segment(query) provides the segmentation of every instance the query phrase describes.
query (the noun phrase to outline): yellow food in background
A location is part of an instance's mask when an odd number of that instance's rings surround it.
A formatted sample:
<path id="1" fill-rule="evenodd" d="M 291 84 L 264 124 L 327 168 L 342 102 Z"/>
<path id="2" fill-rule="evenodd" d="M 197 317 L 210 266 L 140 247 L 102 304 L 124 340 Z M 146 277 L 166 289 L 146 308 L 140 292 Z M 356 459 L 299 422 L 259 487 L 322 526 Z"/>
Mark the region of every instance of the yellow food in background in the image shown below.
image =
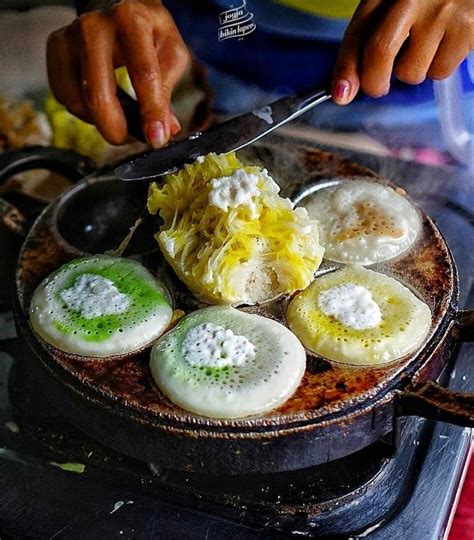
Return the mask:
<path id="1" fill-rule="evenodd" d="M 72 149 L 84 155 L 97 159 L 108 144 L 93 125 L 84 122 L 67 111 L 65 107 L 58 102 L 50 92 L 45 102 L 45 110 L 53 130 L 53 146 L 65 149 Z"/>
<path id="2" fill-rule="evenodd" d="M 11 100 L 0 97 L 0 152 L 22 148 L 26 146 L 39 145 L 49 145 L 52 137 L 50 126 L 44 114 L 35 110 L 31 102 L 24 100 Z"/>
<path id="3" fill-rule="evenodd" d="M 308 286 L 321 262 L 324 249 L 319 244 L 316 222 L 309 219 L 306 210 L 302 208 L 293 209 L 292 203 L 278 195 L 278 187 L 265 171 L 256 166 L 243 165 L 233 152 L 226 155 L 211 154 L 185 167 L 177 173 L 166 175 L 159 184 L 153 183 L 149 188 L 148 208 L 151 214 L 159 213 L 164 222 L 156 238 L 164 255 L 181 280 L 202 300 L 211 303 L 237 304 L 262 302 L 279 294 L 303 289 Z M 231 176 L 238 169 L 257 175 L 259 195 L 252 198 L 254 209 L 244 205 L 229 208 L 227 212 L 210 204 L 209 199 L 213 179 Z"/>
<path id="4" fill-rule="evenodd" d="M 116 147 L 107 143 L 94 125 L 86 123 L 72 114 L 49 93 L 45 101 L 45 110 L 53 132 L 52 146 L 60 148 L 73 150 L 92 159 L 100 166 L 111 163 L 147 148 L 143 143 L 135 143 Z M 126 68 L 118 68 L 116 72 L 116 78 L 119 85 L 130 94 L 135 95 Z"/>

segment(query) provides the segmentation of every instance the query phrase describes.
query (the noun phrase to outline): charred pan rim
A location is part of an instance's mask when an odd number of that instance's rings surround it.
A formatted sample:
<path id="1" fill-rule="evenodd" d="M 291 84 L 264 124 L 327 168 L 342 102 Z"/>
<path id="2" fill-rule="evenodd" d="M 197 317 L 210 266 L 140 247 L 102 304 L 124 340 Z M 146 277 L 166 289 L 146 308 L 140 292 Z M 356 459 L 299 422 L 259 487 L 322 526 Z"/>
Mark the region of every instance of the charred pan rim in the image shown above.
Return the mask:
<path id="1" fill-rule="evenodd" d="M 457 282 L 456 271 L 451 254 L 442 235 L 429 217 L 422 212 L 423 217 L 432 228 L 436 238 L 445 251 L 447 289 L 441 303 L 442 309 L 426 345 L 412 356 L 410 363 L 389 379 L 353 399 L 349 400 L 313 411 L 268 417 L 249 418 L 227 421 L 166 412 L 147 412 L 138 408 L 124 399 L 118 399 L 94 385 L 80 380 L 56 359 L 45 350 L 32 332 L 20 306 L 25 302 L 25 291 L 17 268 L 17 284 L 18 298 L 16 314 L 18 322 L 35 354 L 52 375 L 58 380 L 73 399 L 89 402 L 92 409 L 98 406 L 110 415 L 140 424 L 148 429 L 170 433 L 182 437 L 199 437 L 243 440 L 258 437 L 275 437 L 311 431 L 328 425 L 345 424 L 365 413 L 376 417 L 387 407 L 395 408 L 396 394 L 410 383 L 410 377 L 421 380 L 432 378 L 440 367 L 437 363 L 431 364 L 432 355 L 445 339 L 450 339 L 449 333 L 456 314 Z M 349 180 L 367 178 L 385 185 L 388 181 L 367 170 L 361 173 L 337 174 L 331 176 Z M 307 180 L 306 184 L 317 184 L 319 180 L 327 180 L 331 175 L 324 170 Z M 305 151 L 305 159 L 311 159 L 312 154 L 319 159 L 332 156 L 324 152 L 312 152 L 304 148 L 298 148 Z M 44 213 L 37 221 L 50 228 L 52 224 Z M 25 243 L 21 252 L 29 252 Z M 94 179 L 88 177 L 87 181 L 93 183 Z M 347 159 L 340 162 L 347 165 Z M 392 401 L 387 406 L 382 404 Z M 431 369 L 431 374 L 425 375 Z"/>
<path id="2" fill-rule="evenodd" d="M 307 412 L 270 417 L 260 417 L 230 420 L 220 420 L 185 414 L 177 418 L 175 414 L 164 412 L 150 413 L 138 410 L 121 399 L 116 399 L 96 386 L 84 381 L 78 381 L 76 377 L 48 353 L 31 329 L 28 322 L 22 324 L 31 346 L 43 364 L 73 393 L 108 410 L 112 414 L 128 418 L 162 431 L 185 436 L 206 436 L 216 438 L 252 438 L 257 434 L 270 437 L 314 429 L 317 425 L 323 427 L 353 414 L 358 415 L 359 411 L 375 406 L 379 400 L 389 392 L 402 389 L 410 382 L 409 378 L 415 375 L 425 364 L 429 363 L 431 353 L 442 341 L 453 325 L 456 308 L 452 303 L 457 300 L 458 290 L 457 272 L 452 255 L 442 235 L 429 217 L 425 215 L 438 240 L 442 242 L 446 250 L 453 288 L 453 297 L 446 296 L 446 304 L 443 308 L 445 312 L 434 333 L 417 353 L 408 356 L 412 356 L 411 363 L 382 387 L 374 387 L 354 400 L 346 400 L 337 405 L 323 407 L 313 414 Z M 20 303 L 18 312 L 24 316 Z M 119 360 L 116 355 L 109 360 Z M 359 366 L 354 369 L 365 369 Z"/>
<path id="3" fill-rule="evenodd" d="M 368 396 L 359 398 L 355 403 L 343 402 L 337 409 L 333 406 L 331 412 L 327 413 L 328 407 L 318 409 L 318 415 L 310 417 L 306 414 L 288 415 L 267 419 L 259 417 L 254 421 L 250 419 L 227 421 L 190 416 L 178 420 L 171 414 L 154 415 L 133 410 L 120 400 L 115 400 L 103 394 L 94 387 L 82 383 L 84 390 L 77 388 L 77 379 L 60 364 L 54 361 L 42 347 L 26 321 L 17 320 L 25 335 L 29 345 L 42 364 L 67 390 L 71 394 L 90 403 L 116 417 L 139 423 L 145 427 L 175 435 L 194 438 L 225 439 L 245 439 L 282 437 L 326 427 L 369 414 L 375 417 L 378 408 L 395 400 L 397 392 L 410 384 L 411 378 L 427 364 L 437 347 L 450 337 L 456 311 L 455 306 L 450 306 L 435 334 L 413 360 L 412 364 L 396 377 L 384 388 L 368 392 Z"/>
<path id="4" fill-rule="evenodd" d="M 49 225 L 55 238 L 56 242 L 72 254 L 77 254 L 78 258 L 81 257 L 99 255 L 86 252 L 69 243 L 61 234 L 58 228 L 57 224 L 59 220 L 59 215 L 64 205 L 80 192 L 93 185 L 118 180 L 111 173 L 99 176 L 92 175 L 85 177 L 82 181 L 77 183 L 72 186 L 57 200 L 53 202 L 53 209 L 49 221 Z M 38 219 L 42 218 L 44 213 L 48 212 L 49 208 L 48 205 Z"/>

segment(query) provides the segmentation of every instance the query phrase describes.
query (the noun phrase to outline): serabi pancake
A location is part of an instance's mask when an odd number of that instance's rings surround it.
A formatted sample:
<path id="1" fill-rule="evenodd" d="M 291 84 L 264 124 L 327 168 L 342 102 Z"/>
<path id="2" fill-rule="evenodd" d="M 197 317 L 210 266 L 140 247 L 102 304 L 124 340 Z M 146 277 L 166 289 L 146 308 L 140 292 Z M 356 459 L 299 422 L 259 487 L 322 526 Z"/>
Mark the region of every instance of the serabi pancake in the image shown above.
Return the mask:
<path id="1" fill-rule="evenodd" d="M 287 319 L 291 329 L 308 349 L 328 359 L 349 364 L 366 365 L 383 364 L 402 357 L 416 350 L 425 341 L 431 326 L 431 312 L 428 306 L 406 287 L 392 277 L 357 266 L 350 266 L 317 278 L 307 289 L 295 297 L 288 306 Z"/>
<path id="2" fill-rule="evenodd" d="M 159 389 L 173 402 L 184 409 L 200 415 L 217 418 L 234 418 L 266 413 L 284 403 L 296 390 L 305 371 L 306 355 L 303 347 L 295 335 L 280 323 L 254 314 L 250 314 L 225 306 L 214 306 L 196 311 L 182 319 L 175 328 L 157 341 L 153 346 L 150 363 L 151 373 Z"/>
<path id="3" fill-rule="evenodd" d="M 172 312 L 168 294 L 162 284 L 138 262 L 123 258 L 98 255 L 71 261 L 46 278 L 36 289 L 30 305 L 30 320 L 33 328 L 45 341 L 63 351 L 83 356 L 102 357 L 129 353 L 140 349 L 153 341 L 162 334 L 171 320 Z"/>
<path id="4" fill-rule="evenodd" d="M 343 181 L 336 185 L 320 189 L 303 200 L 302 206 L 306 208 L 310 218 L 318 220 L 320 241 L 325 249 L 325 259 L 345 264 L 357 264 L 368 265 L 388 260 L 400 255 L 412 246 L 419 234 L 421 227 L 421 220 L 417 209 L 404 197 L 388 186 L 364 180 Z"/>
<path id="5" fill-rule="evenodd" d="M 257 166 L 245 165 L 232 153 L 222 155 L 210 154 L 201 157 L 174 174 L 167 174 L 158 184 L 152 183 L 149 190 L 148 209 L 151 214 L 159 214 L 163 221 L 156 238 L 165 257 L 178 276 L 199 299 L 210 304 L 227 304 L 234 305 L 262 303 L 282 294 L 299 290 L 309 285 L 322 260 L 323 250 L 318 241 L 317 222 L 309 219 L 305 208 L 294 208 L 292 202 L 279 195 L 280 188 L 265 169 Z"/>

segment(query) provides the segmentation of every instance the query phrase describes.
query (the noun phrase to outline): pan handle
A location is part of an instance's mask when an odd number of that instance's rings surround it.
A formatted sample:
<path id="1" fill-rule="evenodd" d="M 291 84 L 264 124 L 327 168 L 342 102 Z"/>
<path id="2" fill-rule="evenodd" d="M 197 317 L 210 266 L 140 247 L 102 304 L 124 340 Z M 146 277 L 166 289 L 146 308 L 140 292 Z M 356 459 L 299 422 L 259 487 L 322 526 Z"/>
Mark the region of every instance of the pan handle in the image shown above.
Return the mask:
<path id="1" fill-rule="evenodd" d="M 396 413 L 397 416 L 420 416 L 428 419 L 441 421 L 468 427 L 474 427 L 474 394 L 457 392 L 448 389 L 432 381 L 414 384 L 398 393 Z M 453 337 L 458 342 L 474 342 L 474 310 L 459 310 L 455 316 L 455 323 L 453 329 Z"/>
<path id="2" fill-rule="evenodd" d="M 36 169 L 47 169 L 58 173 L 75 182 L 94 171 L 95 167 L 89 159 L 73 151 L 60 149 L 52 147 L 34 146 L 18 150 L 10 151 L 0 154 L 0 185 L 13 175 L 24 171 Z M 5 226 L 16 235 L 24 236 L 28 228 L 28 221 L 19 210 L 4 199 L 0 199 L 0 224 Z"/>
<path id="3" fill-rule="evenodd" d="M 474 394 L 457 392 L 452 391 L 432 381 L 427 382 L 414 385 L 407 389 L 399 392 L 397 402 L 396 416 L 420 416 L 424 418 L 474 428 Z"/>

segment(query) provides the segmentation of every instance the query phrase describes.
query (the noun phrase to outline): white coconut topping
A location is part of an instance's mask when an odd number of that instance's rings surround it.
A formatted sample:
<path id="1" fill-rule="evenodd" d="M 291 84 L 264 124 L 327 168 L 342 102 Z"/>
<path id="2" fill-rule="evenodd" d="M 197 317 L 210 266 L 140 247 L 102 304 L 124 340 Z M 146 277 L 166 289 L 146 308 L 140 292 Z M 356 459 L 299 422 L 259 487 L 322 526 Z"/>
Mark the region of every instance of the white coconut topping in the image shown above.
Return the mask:
<path id="1" fill-rule="evenodd" d="M 231 330 L 212 323 L 203 323 L 192 328 L 186 335 L 183 342 L 183 355 L 185 360 L 193 366 L 221 368 L 227 366 L 242 366 L 249 360 L 254 359 L 256 354 L 254 345 L 244 335 L 237 335 Z"/>
<path id="2" fill-rule="evenodd" d="M 80 313 L 84 318 L 89 319 L 102 316 L 122 313 L 128 309 L 130 302 L 128 296 L 120 292 L 116 287 L 112 281 L 99 275 L 84 273 L 77 278 L 71 287 L 59 293 L 60 297 L 65 303 L 70 310 Z"/>
<path id="3" fill-rule="evenodd" d="M 348 283 L 325 290 L 320 293 L 318 299 L 319 308 L 325 315 L 332 316 L 346 326 L 356 330 L 363 330 L 376 327 L 380 324 L 382 318 L 381 311 L 377 303 L 373 300 L 371 292 L 363 286 Z"/>
<path id="4" fill-rule="evenodd" d="M 172 258 L 176 256 L 176 247 L 174 238 L 166 237 L 164 239 L 164 247 Z"/>
<path id="5" fill-rule="evenodd" d="M 209 193 L 209 203 L 213 206 L 217 207 L 226 212 L 231 208 L 235 208 L 239 206 L 244 205 L 249 207 L 254 216 L 256 209 L 255 204 L 252 198 L 261 194 L 257 185 L 259 177 L 255 174 L 249 173 L 242 169 L 236 169 L 231 176 L 215 178 L 211 183 L 212 188 Z"/>

